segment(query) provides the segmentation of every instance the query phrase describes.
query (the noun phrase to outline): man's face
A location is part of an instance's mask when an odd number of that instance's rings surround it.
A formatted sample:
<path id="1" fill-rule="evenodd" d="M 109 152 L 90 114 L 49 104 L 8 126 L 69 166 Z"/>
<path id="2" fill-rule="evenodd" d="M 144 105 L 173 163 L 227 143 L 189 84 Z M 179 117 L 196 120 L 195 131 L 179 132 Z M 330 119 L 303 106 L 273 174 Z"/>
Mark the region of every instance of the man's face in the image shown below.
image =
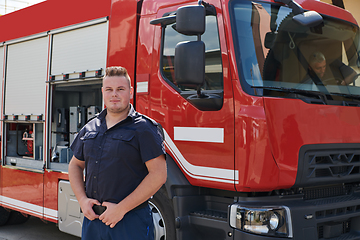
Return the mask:
<path id="1" fill-rule="evenodd" d="M 130 100 L 133 96 L 133 90 L 130 86 L 129 82 L 126 77 L 122 76 L 112 76 L 110 77 L 105 77 L 103 80 L 103 85 L 102 90 L 104 102 L 109 112 L 116 113 L 121 113 L 128 110 Z"/>
<path id="2" fill-rule="evenodd" d="M 326 69 L 326 62 L 325 60 L 321 62 L 316 62 L 311 64 L 310 66 L 313 71 L 315 72 L 320 79 L 323 77 Z"/>

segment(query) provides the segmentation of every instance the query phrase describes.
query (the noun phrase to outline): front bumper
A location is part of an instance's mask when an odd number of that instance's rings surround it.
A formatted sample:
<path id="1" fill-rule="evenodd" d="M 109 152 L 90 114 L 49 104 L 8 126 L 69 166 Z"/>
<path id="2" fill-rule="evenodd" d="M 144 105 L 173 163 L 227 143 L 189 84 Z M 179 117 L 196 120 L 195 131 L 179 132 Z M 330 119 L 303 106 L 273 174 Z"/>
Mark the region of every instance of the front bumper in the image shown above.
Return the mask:
<path id="1" fill-rule="evenodd" d="M 233 204 L 240 206 L 245 206 L 248 208 L 259 208 L 282 207 L 286 207 L 289 211 L 289 219 L 286 219 L 286 224 L 288 224 L 290 235 L 287 237 L 270 236 L 265 234 L 256 234 L 249 231 L 241 231 L 235 228 L 234 235 L 234 239 L 247 239 L 251 240 L 264 239 L 287 239 L 304 240 L 335 239 L 360 239 L 360 192 L 354 192 L 348 195 L 312 200 L 305 200 L 301 197 L 297 196 L 281 197 L 266 197 L 266 199 L 248 199 L 250 198 L 242 199 Z M 236 217 L 230 206 L 228 215 L 230 224 L 233 220 L 232 218 Z"/>

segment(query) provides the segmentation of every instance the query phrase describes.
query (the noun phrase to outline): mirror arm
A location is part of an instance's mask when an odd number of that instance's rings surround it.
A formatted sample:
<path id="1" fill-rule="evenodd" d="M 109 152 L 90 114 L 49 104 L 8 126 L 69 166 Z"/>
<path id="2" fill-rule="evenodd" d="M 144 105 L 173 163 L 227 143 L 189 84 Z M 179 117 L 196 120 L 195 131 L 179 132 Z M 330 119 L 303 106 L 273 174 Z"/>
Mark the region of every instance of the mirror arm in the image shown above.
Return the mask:
<path id="1" fill-rule="evenodd" d="M 292 0 L 275 0 L 275 2 L 280 2 L 285 4 L 288 5 L 289 8 L 291 8 L 294 14 L 295 15 L 304 13 L 304 9 L 296 2 Z"/>

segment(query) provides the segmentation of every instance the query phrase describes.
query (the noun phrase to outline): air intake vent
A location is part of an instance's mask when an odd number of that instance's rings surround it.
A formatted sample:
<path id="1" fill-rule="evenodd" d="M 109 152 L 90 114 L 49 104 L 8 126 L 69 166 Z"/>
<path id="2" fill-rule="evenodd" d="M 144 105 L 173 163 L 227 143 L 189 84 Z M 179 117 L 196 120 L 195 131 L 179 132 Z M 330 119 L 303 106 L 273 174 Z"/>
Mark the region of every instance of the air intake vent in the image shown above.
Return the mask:
<path id="1" fill-rule="evenodd" d="M 350 232 L 351 226 L 351 222 L 349 221 L 342 221 L 344 222 L 334 223 L 325 223 L 318 225 L 318 239 L 345 239 L 356 239 L 354 238 L 350 234 L 346 235 L 346 234 Z M 338 230 L 338 234 L 334 233 L 334 230 L 331 230 L 331 228 L 333 229 L 336 227 Z M 340 238 L 335 238 L 335 237 L 339 237 Z"/>
<path id="2" fill-rule="evenodd" d="M 303 190 L 304 196 L 304 200 L 308 200 L 324 198 L 340 196 L 348 195 L 352 192 L 353 186 L 351 185 L 338 184 L 338 185 L 325 186 L 310 188 L 304 188 Z"/>
<path id="3" fill-rule="evenodd" d="M 334 144 L 329 145 L 307 145 L 302 147 L 299 154 L 298 173 L 295 185 L 300 187 L 309 186 L 319 186 L 317 185 L 340 183 L 356 181 L 360 178 L 360 144 Z"/>

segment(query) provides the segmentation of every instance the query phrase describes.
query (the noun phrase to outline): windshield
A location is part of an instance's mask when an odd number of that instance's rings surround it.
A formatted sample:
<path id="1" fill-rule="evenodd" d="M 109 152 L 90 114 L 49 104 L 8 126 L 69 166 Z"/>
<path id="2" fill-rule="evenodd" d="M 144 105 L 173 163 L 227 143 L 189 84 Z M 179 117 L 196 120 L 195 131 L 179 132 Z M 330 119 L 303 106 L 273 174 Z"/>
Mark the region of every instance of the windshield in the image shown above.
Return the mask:
<path id="1" fill-rule="evenodd" d="M 231 11 L 231 20 L 241 84 L 245 91 L 253 95 L 282 97 L 301 98 L 314 98 L 323 99 L 327 105 L 329 100 L 360 102 L 360 71 L 358 27 L 349 23 L 323 16 L 324 20 L 322 24 L 314 27 L 301 26 L 292 19 L 293 15 L 292 10 L 287 7 L 269 3 L 235 0 L 230 3 Z"/>

